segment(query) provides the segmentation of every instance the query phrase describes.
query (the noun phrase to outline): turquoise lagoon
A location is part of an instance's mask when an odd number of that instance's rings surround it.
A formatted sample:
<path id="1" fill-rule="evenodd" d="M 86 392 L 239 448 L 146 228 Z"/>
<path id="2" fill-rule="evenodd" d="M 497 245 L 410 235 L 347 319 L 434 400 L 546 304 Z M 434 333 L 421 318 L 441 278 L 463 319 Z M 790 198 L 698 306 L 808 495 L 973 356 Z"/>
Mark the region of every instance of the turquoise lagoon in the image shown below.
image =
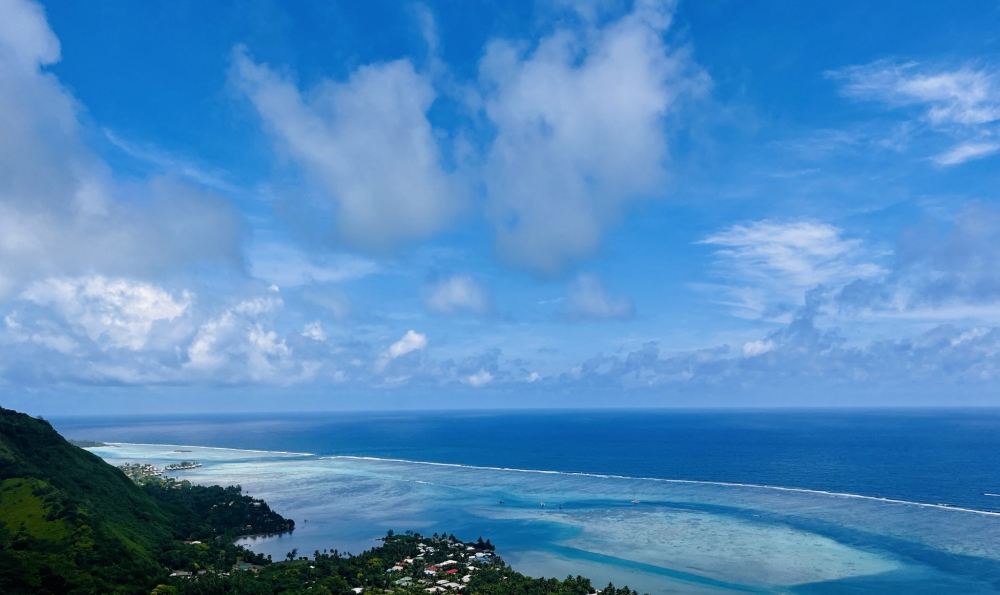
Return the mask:
<path id="1" fill-rule="evenodd" d="M 585 575 L 602 585 L 610 581 L 650 593 L 1000 593 L 1000 514 L 948 506 L 779 487 L 499 468 L 361 457 L 125 443 L 90 449 L 112 463 L 149 462 L 159 465 L 193 459 L 204 466 L 174 475 L 201 484 L 241 485 L 247 493 L 266 499 L 277 511 L 296 520 L 297 529 L 290 535 L 251 537 L 241 543 L 280 560 L 294 547 L 303 556 L 324 548 L 357 552 L 377 544 L 376 538 L 387 531 L 448 532 L 465 539 L 490 538 L 498 547 L 498 553 L 518 570 L 534 576 Z"/>

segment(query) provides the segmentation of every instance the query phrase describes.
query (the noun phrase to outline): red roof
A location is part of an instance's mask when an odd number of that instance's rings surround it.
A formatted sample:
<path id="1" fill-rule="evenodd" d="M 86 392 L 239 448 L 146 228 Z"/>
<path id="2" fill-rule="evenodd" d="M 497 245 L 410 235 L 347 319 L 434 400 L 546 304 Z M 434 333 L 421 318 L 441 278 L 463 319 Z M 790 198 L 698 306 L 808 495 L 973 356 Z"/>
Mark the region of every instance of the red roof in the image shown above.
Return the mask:
<path id="1" fill-rule="evenodd" d="M 456 569 L 450 569 L 445 572 L 448 574 L 455 574 L 459 571 Z"/>
<path id="2" fill-rule="evenodd" d="M 429 566 L 428 568 L 427 566 L 427 570 L 436 571 L 439 569 L 435 566 Z"/>

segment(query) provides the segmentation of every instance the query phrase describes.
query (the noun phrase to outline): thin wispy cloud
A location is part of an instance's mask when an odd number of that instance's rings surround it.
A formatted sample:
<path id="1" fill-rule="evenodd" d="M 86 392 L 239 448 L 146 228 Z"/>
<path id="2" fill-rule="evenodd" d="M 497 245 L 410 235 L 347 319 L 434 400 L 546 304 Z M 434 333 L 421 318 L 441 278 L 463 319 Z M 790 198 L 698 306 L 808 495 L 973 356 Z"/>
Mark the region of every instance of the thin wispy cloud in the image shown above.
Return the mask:
<path id="1" fill-rule="evenodd" d="M 884 269 L 872 260 L 878 255 L 865 247 L 859 238 L 846 238 L 842 229 L 828 224 L 812 221 L 800 221 L 784 223 L 765 220 L 735 225 L 705 238 L 698 243 L 718 247 L 715 254 L 720 273 L 731 285 L 728 293 L 737 297 L 745 309 L 760 312 L 768 306 L 784 300 L 799 301 L 804 291 L 819 285 L 840 286 L 856 280 L 875 277 L 884 273 Z"/>
<path id="2" fill-rule="evenodd" d="M 231 181 L 231 175 L 226 172 L 170 153 L 154 146 L 130 142 L 111 130 L 105 128 L 101 130 L 109 142 L 129 156 L 152 165 L 158 173 L 179 176 L 197 184 L 227 192 L 235 192 L 239 190 L 238 186 Z"/>
<path id="3" fill-rule="evenodd" d="M 940 165 L 950 166 L 985 157 L 996 153 L 1000 144 L 995 140 L 998 135 L 997 124 L 1000 120 L 1000 68 L 969 65 L 950 68 L 912 62 L 901 63 L 887 60 L 881 60 L 866 65 L 854 66 L 825 73 L 831 78 L 842 82 L 841 94 L 855 99 L 880 102 L 891 108 L 909 108 L 915 110 L 919 118 L 933 128 L 943 131 L 958 139 L 957 145 L 931 158 Z"/>

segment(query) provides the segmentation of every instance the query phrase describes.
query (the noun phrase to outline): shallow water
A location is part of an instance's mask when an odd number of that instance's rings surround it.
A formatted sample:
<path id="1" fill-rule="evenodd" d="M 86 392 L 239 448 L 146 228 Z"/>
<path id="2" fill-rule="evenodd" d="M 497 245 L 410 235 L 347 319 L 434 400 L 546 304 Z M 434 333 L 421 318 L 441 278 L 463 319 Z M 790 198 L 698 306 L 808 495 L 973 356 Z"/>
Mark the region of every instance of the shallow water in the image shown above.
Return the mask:
<path id="1" fill-rule="evenodd" d="M 252 495 L 266 499 L 279 512 L 296 520 L 298 529 L 291 535 L 244 540 L 248 546 L 279 559 L 294 547 L 304 556 L 318 549 L 360 550 L 376 545 L 375 538 L 387 530 L 454 533 L 463 539 L 492 538 L 501 556 L 521 571 L 538 576 L 581 574 L 600 584 L 612 581 L 651 593 L 771 592 L 776 593 L 886 593 L 917 592 L 1000 593 L 1000 514 L 813 491 L 731 484 L 493 468 L 369 458 L 201 448 L 121 444 L 92 450 L 111 462 L 146 461 L 160 465 L 185 459 L 202 461 L 203 467 L 176 475 L 203 484 L 239 484 Z"/>

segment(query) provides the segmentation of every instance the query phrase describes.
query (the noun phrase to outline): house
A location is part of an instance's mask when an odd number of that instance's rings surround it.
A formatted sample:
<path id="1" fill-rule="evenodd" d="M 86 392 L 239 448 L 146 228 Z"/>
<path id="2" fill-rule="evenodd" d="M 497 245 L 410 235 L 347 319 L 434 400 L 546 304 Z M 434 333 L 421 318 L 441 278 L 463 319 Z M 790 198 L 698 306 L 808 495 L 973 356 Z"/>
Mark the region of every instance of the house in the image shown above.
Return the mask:
<path id="1" fill-rule="evenodd" d="M 395 584 L 401 586 L 409 586 L 413 581 L 414 580 L 410 577 L 404 577 L 400 579 L 395 581 Z"/>
<path id="2" fill-rule="evenodd" d="M 457 561 L 450 559 L 447 560 L 437 565 L 440 566 L 445 566 L 457 564 Z"/>
<path id="3" fill-rule="evenodd" d="M 471 576 L 467 575 L 463 577 L 462 576 L 461 580 L 463 583 L 467 583 L 470 582 L 471 578 Z"/>
<path id="4" fill-rule="evenodd" d="M 168 576 L 173 577 L 177 577 L 190 578 L 192 575 L 192 573 L 188 571 L 175 571 Z"/>
<path id="5" fill-rule="evenodd" d="M 451 575 L 457 574 L 458 573 L 458 569 L 457 568 L 453 568 L 446 571 L 446 574 Z"/>
<path id="6" fill-rule="evenodd" d="M 362 593 L 363 589 L 362 587 L 355 587 L 357 588 L 352 588 L 351 591 L 357 594 L 358 594 Z"/>

